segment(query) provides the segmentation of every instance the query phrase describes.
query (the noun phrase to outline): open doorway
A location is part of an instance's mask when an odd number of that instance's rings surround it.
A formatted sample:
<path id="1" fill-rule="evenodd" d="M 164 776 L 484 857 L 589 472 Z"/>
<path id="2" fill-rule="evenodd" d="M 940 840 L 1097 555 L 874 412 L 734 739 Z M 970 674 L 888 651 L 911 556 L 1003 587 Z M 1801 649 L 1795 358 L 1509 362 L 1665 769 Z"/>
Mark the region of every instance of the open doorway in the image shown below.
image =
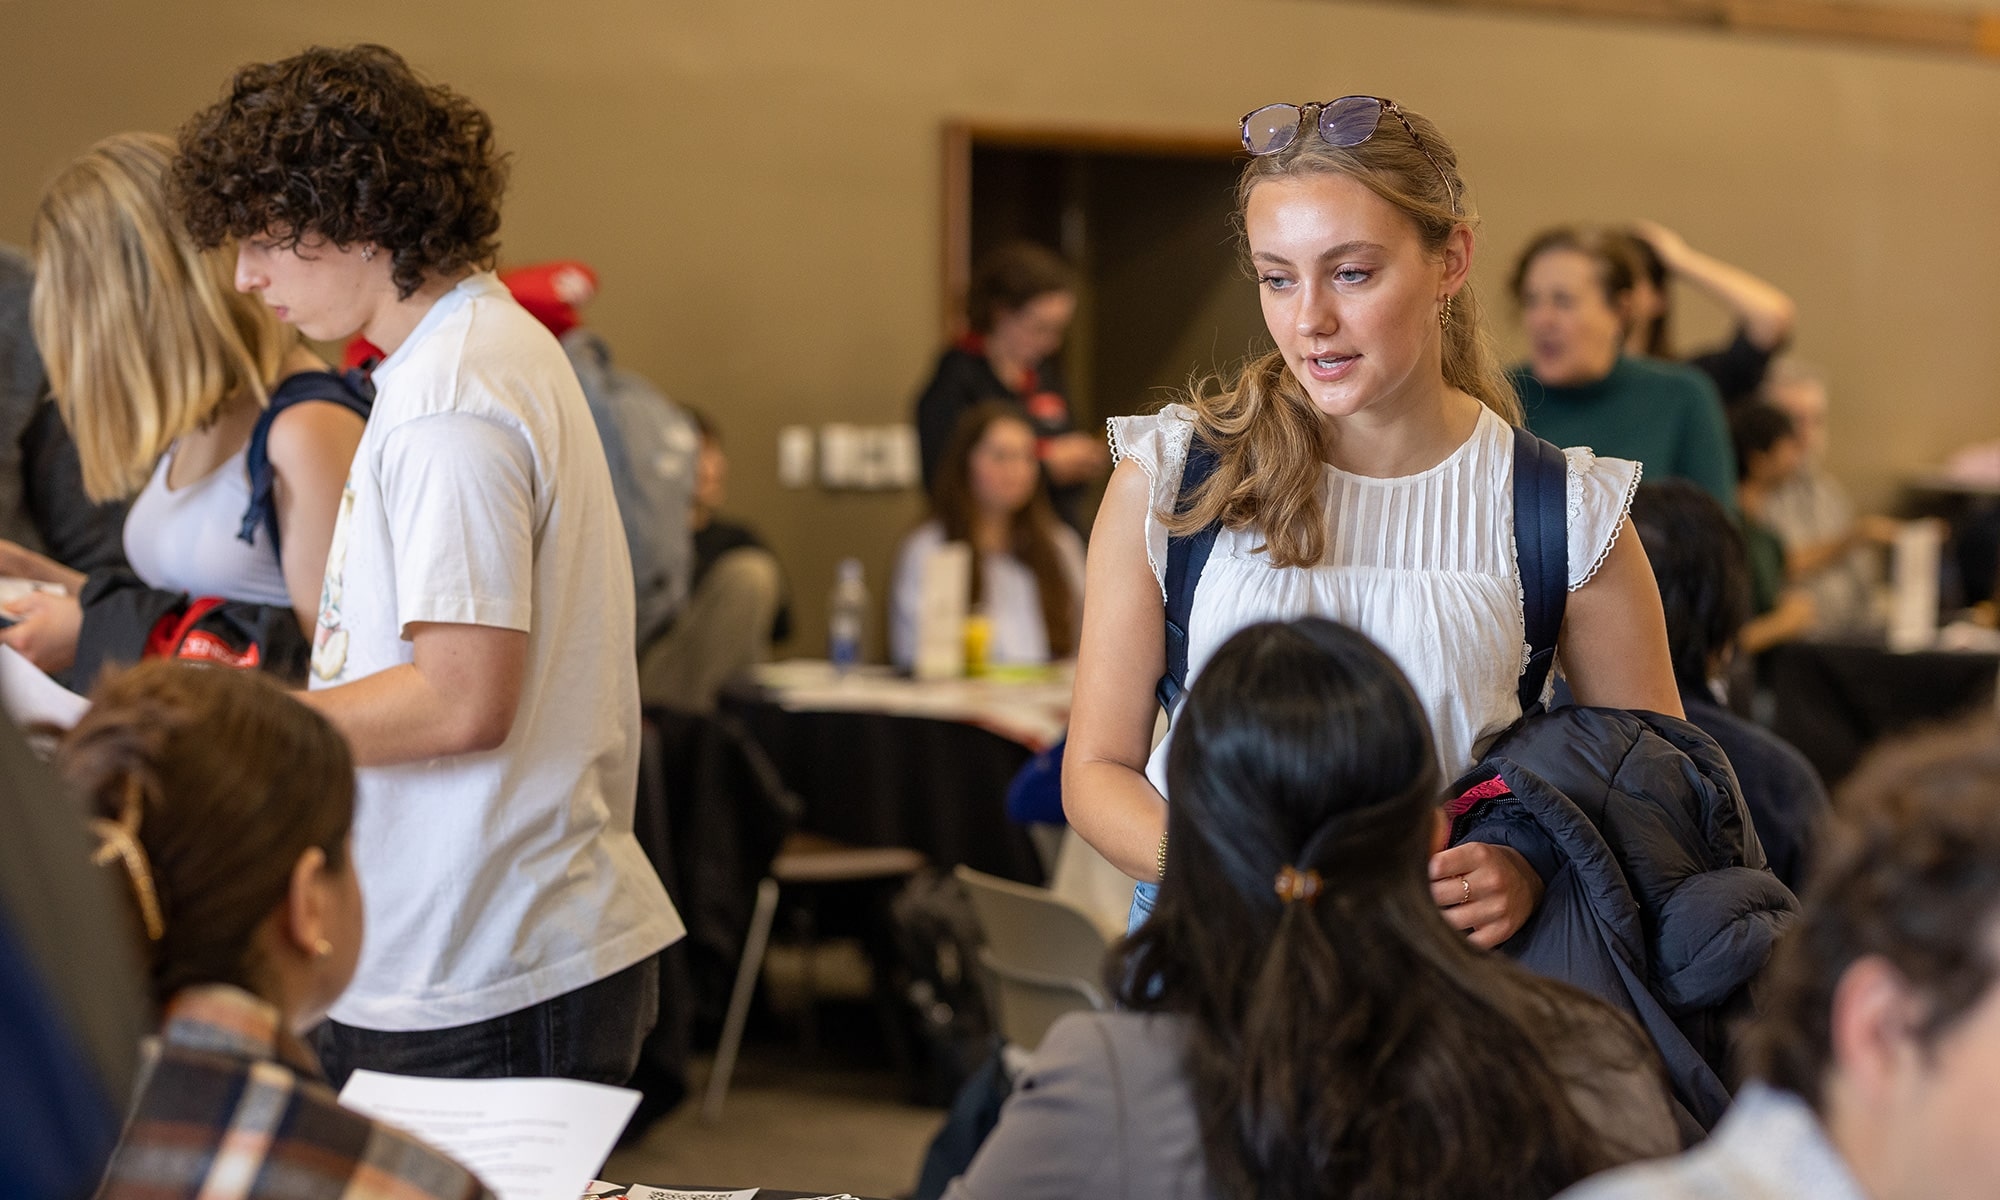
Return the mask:
<path id="1" fill-rule="evenodd" d="M 1232 223 L 1233 191 L 1242 159 L 1241 147 L 1228 137 L 1184 137 L 1141 132 L 1010 127 L 957 123 L 945 130 L 945 205 L 942 308 L 949 335 L 973 263 L 983 251 L 1010 239 L 1027 238 L 1057 249 L 1079 269 L 1079 310 L 1061 358 L 1073 410 L 1082 428 L 1101 428 L 1103 418 L 1151 409 L 1195 375 L 1226 370 L 1255 349 L 1268 345 L 1254 290 L 1244 276 Z"/>

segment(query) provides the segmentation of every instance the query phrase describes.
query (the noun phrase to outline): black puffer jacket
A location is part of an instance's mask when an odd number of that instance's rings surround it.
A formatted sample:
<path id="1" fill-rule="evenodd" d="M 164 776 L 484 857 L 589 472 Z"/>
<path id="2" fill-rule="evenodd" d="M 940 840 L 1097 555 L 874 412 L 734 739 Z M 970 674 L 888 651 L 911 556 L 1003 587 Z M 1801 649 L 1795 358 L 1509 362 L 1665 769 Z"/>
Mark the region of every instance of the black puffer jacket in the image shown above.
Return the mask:
<path id="1" fill-rule="evenodd" d="M 1796 914 L 1796 899 L 1768 870 L 1733 771 L 1714 741 L 1685 721 L 1650 713 L 1571 707 L 1525 719 L 1493 746 L 1480 769 L 1461 783 L 1452 840 L 1506 844 L 1520 851 L 1541 874 L 1547 890 L 1534 916 L 1501 950 L 1532 970 L 1591 992 L 1633 1015 L 1657 1044 L 1691 1135 L 1713 1127 L 1729 1102 L 1730 1024 L 1749 1010 L 1749 985 Z"/>

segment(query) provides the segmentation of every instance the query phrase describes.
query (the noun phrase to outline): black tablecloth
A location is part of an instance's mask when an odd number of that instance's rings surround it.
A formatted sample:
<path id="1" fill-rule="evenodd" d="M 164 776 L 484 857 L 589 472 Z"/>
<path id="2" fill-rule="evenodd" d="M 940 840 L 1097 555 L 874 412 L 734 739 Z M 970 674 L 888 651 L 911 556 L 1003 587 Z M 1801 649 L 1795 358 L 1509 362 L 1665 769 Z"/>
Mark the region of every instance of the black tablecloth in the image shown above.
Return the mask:
<path id="1" fill-rule="evenodd" d="M 1849 774 L 1870 747 L 1884 737 L 1916 727 L 1950 720 L 1994 703 L 2000 654 L 1947 652 L 1892 653 L 1879 646 L 1798 641 L 1769 650 L 1768 671 L 1776 702 L 1773 730 L 1804 753 L 1831 788 Z"/>
<path id="2" fill-rule="evenodd" d="M 800 829 L 856 845 L 913 847 L 941 868 L 962 863 L 1001 877 L 1034 884 L 1043 882 L 1043 869 L 1024 828 L 1009 821 L 1003 808 L 1007 785 L 1032 754 L 1026 747 L 977 726 L 926 718 L 868 712 L 790 712 L 759 691 L 745 688 L 724 693 L 722 708 L 740 721 L 776 765 L 786 787 L 804 802 Z"/>

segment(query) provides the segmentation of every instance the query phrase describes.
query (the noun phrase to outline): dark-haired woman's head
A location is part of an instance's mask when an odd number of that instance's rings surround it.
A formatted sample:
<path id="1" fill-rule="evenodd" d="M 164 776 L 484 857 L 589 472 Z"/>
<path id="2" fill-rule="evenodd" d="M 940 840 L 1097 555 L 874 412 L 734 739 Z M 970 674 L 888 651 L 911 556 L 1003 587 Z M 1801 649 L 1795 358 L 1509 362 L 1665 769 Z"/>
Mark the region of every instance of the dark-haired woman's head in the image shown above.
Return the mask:
<path id="1" fill-rule="evenodd" d="M 1411 900 L 1429 917 L 1425 864 L 1439 829 L 1442 786 L 1427 718 L 1406 678 L 1386 654 L 1365 636 L 1328 620 L 1254 626 L 1233 637 L 1207 665 L 1177 720 L 1169 760 L 1170 865 L 1162 906 L 1180 892 L 1215 912 L 1237 907 L 1248 924 L 1269 933 L 1284 910 L 1272 882 L 1284 867 L 1318 872 L 1324 881 L 1323 905 L 1376 904 L 1392 893 Z"/>
<path id="2" fill-rule="evenodd" d="M 1201 1116 L 1205 1157 L 1214 1192 L 1227 1196 L 1545 1197 L 1618 1157 L 1578 1112 L 1560 1063 L 1565 1057 L 1611 1074 L 1644 1070 L 1635 1033 L 1585 998 L 1471 949 L 1440 913 L 1427 888 L 1429 856 L 1444 843 L 1439 770 L 1425 713 L 1400 669 L 1363 635 L 1321 619 L 1252 626 L 1229 639 L 1204 666 L 1175 722 L 1169 760 L 1167 869 L 1153 914 L 1114 956 L 1109 980 L 1127 1008 L 1176 1014 L 1189 1020 L 1187 1068 Z"/>
<path id="3" fill-rule="evenodd" d="M 997 400 L 981 403 L 962 414 L 941 457 L 932 488 L 931 516 L 941 524 L 946 540 L 982 543 L 982 530 L 1005 527 L 1006 549 L 1035 575 L 1051 656 L 1065 658 L 1075 650 L 1075 600 L 1069 575 L 1054 542 L 1058 524 L 1039 465 L 1036 433 L 1026 417 L 1012 403 Z M 975 603 L 984 599 L 984 573 L 979 554 L 972 555 L 970 596 Z"/>
<path id="4" fill-rule="evenodd" d="M 1785 410 L 1759 399 L 1739 406 L 1730 414 L 1730 426 L 1737 464 L 1739 481 L 1761 486 L 1772 486 L 1793 477 L 1805 463 L 1805 447 L 1792 418 Z"/>
<path id="5" fill-rule="evenodd" d="M 1713 496 L 1688 480 L 1670 479 L 1641 485 L 1634 496 L 1630 514 L 1656 578 L 1664 609 L 1676 682 L 1683 694 L 1708 695 L 1708 684 L 1734 651 L 1738 634 L 1751 615 L 1751 585 L 1745 544 L 1733 518 Z"/>
<path id="6" fill-rule="evenodd" d="M 485 113 L 451 89 L 422 81 L 396 52 L 374 44 L 341 48 L 316 47 L 279 62 L 253 64 L 239 69 L 223 99 L 194 116 L 180 131 L 175 173 L 176 193 L 189 231 L 203 246 L 239 241 L 238 287 L 258 291 L 309 337 L 340 341 L 366 327 L 354 290 L 379 278 L 404 300 L 427 284 L 492 264 L 498 252 L 499 207 L 508 174 Z"/>
<path id="7" fill-rule="evenodd" d="M 1629 249 L 1630 238 L 1607 230 L 1561 227 L 1544 231 L 1531 240 L 1518 259 L 1511 284 L 1529 341 L 1529 363 L 1536 379 L 1548 386 L 1583 386 L 1609 376 L 1621 353 L 1632 314 L 1632 297 L 1637 269 Z"/>
<path id="8" fill-rule="evenodd" d="M 315 1024 L 352 978 L 362 938 L 361 899 L 347 844 L 354 803 L 354 769 L 346 742 L 328 722 L 261 674 L 153 660 L 107 679 L 92 692 L 92 707 L 60 744 L 57 767 L 91 810 L 98 865 L 115 873 L 132 906 L 157 1002 L 163 1005 L 183 987 L 224 983 L 256 993 L 277 1006 L 296 1030 Z"/>
<path id="9" fill-rule="evenodd" d="M 1059 349 L 1077 308 L 1075 270 L 1055 252 L 1029 241 L 1006 242 L 983 255 L 975 266 L 966 297 L 966 317 L 969 330 L 985 339 L 988 350 L 1019 366 L 1035 367 Z"/>

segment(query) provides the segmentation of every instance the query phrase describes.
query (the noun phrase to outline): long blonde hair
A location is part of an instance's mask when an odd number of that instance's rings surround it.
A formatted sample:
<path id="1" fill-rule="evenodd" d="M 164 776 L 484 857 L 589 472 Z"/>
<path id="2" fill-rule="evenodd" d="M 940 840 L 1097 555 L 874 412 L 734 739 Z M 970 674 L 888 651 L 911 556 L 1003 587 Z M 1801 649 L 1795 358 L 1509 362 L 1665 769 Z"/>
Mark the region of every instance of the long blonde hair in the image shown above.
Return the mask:
<path id="1" fill-rule="evenodd" d="M 156 462 L 174 440 L 213 419 L 226 399 L 248 394 L 262 404 L 297 336 L 259 300 L 234 290 L 234 246 L 203 251 L 188 237 L 171 208 L 167 188 L 175 144 L 163 135 L 125 132 L 100 141 L 64 168 L 45 191 L 36 214 L 31 242 L 36 274 L 31 304 L 32 327 L 59 409 L 79 448 L 84 488 L 94 501 L 128 497 L 143 488 Z"/>
<path id="2" fill-rule="evenodd" d="M 1318 498 L 1323 447 L 1321 417 L 1277 350 L 1247 360 L 1232 382 L 1210 377 L 1189 389 L 1198 438 L 1217 451 L 1218 466 L 1181 511 L 1169 515 L 1168 529 L 1184 535 L 1217 521 L 1235 529 L 1254 528 L 1274 566 L 1307 566 L 1321 561 L 1327 536 Z M 1479 220 L 1467 201 L 1453 150 L 1425 117 L 1403 110 L 1421 145 L 1387 112 L 1372 137 L 1353 147 L 1331 147 L 1311 127 L 1280 153 L 1250 159 L 1235 191 L 1238 231 L 1248 252 L 1243 216 L 1254 187 L 1271 180 L 1335 173 L 1356 180 L 1404 214 L 1414 224 L 1426 254 L 1438 255 L 1456 227 L 1476 228 Z M 1442 336 L 1441 363 L 1444 382 L 1471 395 L 1513 425 L 1523 421 L 1519 400 L 1502 371 L 1470 281 L 1455 296 Z"/>

